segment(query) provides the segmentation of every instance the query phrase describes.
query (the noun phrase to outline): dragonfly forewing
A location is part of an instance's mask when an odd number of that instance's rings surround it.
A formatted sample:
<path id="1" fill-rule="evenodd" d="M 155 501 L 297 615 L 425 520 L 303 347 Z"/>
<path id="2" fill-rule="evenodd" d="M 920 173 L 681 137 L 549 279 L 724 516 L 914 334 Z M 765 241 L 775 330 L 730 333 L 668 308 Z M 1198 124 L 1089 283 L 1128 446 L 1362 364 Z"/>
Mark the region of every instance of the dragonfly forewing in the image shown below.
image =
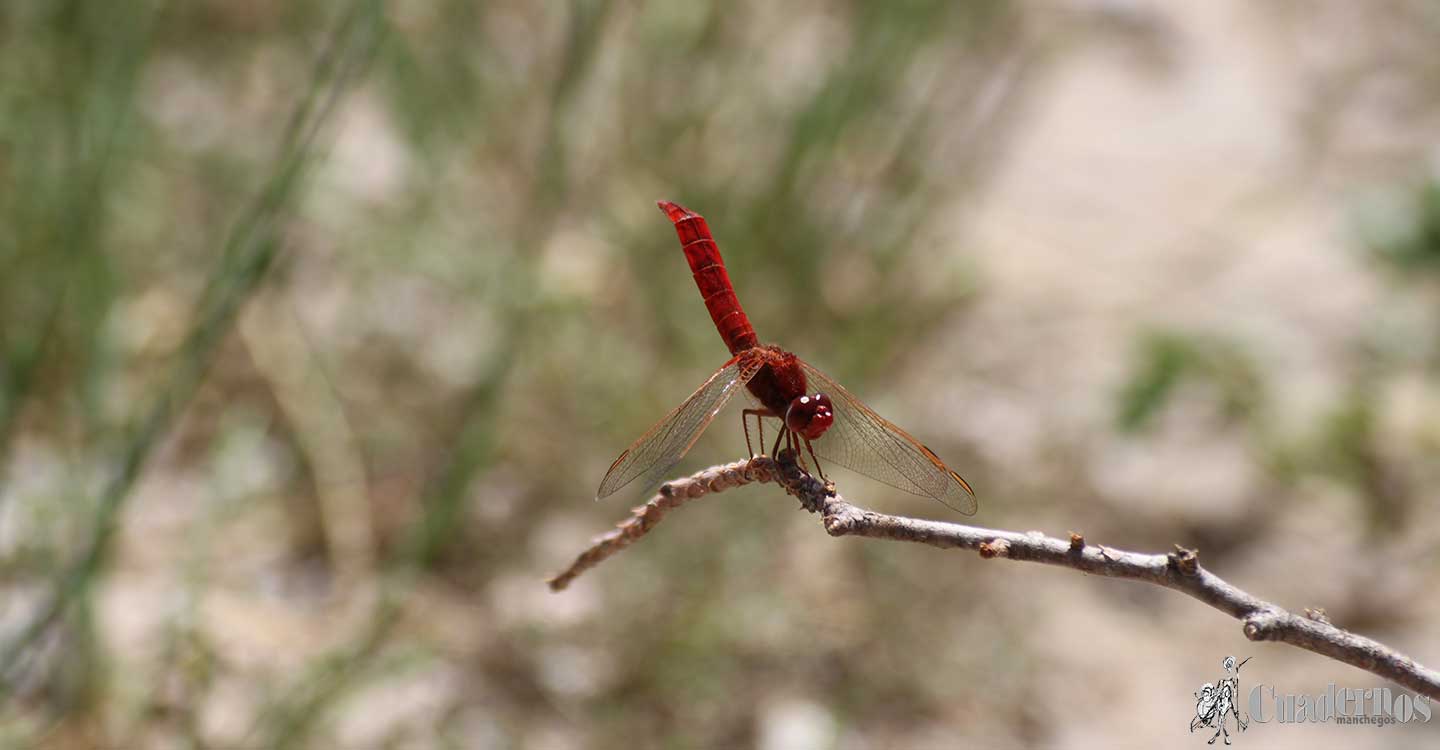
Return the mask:
<path id="1" fill-rule="evenodd" d="M 835 421 L 821 437 L 813 441 L 813 449 L 822 458 L 908 493 L 931 498 L 965 515 L 973 515 L 977 509 L 977 501 L 969 484 L 941 460 L 936 454 L 898 426 L 881 417 L 834 380 L 807 363 L 801 362 L 811 389 L 829 394 L 834 406 Z"/>
<path id="2" fill-rule="evenodd" d="M 615 460 L 603 480 L 597 493 L 597 500 L 606 497 L 641 478 L 645 491 L 655 488 L 662 476 L 684 457 L 721 408 L 754 377 L 764 362 L 747 350 L 733 358 L 717 371 L 684 402 L 658 422 Z"/>

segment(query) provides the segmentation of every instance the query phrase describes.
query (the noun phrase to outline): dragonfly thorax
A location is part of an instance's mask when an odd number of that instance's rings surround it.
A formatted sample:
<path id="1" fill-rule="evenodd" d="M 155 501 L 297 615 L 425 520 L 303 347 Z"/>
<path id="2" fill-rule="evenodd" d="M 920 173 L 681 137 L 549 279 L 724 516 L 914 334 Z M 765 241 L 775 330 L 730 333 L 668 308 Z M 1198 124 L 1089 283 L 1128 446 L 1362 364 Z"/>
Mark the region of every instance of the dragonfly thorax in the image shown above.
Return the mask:
<path id="1" fill-rule="evenodd" d="M 803 395 L 792 400 L 785 414 L 785 424 L 792 431 L 810 440 L 818 439 L 834 422 L 833 406 L 831 400 L 826 394 L 818 393 Z"/>

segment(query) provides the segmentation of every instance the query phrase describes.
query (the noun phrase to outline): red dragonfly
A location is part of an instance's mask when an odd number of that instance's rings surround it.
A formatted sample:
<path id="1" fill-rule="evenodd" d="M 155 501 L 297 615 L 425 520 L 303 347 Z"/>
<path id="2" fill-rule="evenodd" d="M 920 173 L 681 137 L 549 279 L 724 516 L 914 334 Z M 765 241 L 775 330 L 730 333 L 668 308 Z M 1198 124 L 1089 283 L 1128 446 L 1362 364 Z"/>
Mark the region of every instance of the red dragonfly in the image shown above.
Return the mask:
<path id="1" fill-rule="evenodd" d="M 803 444 L 821 477 L 820 457 L 899 489 L 938 501 L 961 513 L 971 515 L 978 508 L 972 487 L 929 449 L 899 427 L 876 414 L 846 389 L 794 354 L 774 345 L 761 345 L 735 294 L 719 251 L 703 217 L 672 202 L 660 201 L 658 205 L 673 223 L 708 312 L 733 356 L 697 390 L 629 447 L 610 467 L 600 486 L 596 499 L 607 497 L 639 478 L 650 489 L 685 455 L 720 410 L 744 385 L 760 408 L 743 409 L 742 422 L 750 446 L 749 417 L 754 416 L 760 432 L 760 447 L 764 450 L 764 418 L 779 418 L 781 426 L 770 454 L 775 455 L 783 444 L 800 457 Z"/>

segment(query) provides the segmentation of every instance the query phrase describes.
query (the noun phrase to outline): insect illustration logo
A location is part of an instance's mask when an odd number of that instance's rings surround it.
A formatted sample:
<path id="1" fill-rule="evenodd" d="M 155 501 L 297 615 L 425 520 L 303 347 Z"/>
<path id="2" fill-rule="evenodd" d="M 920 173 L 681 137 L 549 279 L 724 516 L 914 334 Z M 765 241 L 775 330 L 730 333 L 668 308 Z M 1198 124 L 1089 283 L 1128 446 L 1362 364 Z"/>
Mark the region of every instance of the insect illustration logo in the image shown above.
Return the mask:
<path id="1" fill-rule="evenodd" d="M 1191 734 L 1201 727 L 1216 730 L 1206 744 L 1212 744 L 1223 736 L 1225 746 L 1232 744 L 1228 727 L 1229 719 L 1233 717 L 1238 732 L 1244 732 L 1248 726 L 1247 720 L 1241 716 L 1238 706 L 1238 698 L 1240 694 L 1239 675 L 1240 669 L 1251 657 L 1237 663 L 1234 656 L 1226 656 L 1222 663 L 1226 673 L 1215 683 L 1206 683 L 1194 694 L 1196 698 L 1195 716 L 1190 723 Z"/>

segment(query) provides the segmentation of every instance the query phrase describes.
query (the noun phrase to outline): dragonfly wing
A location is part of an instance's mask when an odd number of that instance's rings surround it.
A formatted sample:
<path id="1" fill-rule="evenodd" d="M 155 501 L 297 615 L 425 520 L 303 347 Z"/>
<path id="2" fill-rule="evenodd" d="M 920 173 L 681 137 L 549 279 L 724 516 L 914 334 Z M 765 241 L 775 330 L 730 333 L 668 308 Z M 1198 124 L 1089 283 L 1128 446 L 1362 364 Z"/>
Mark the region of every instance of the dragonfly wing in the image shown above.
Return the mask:
<path id="1" fill-rule="evenodd" d="M 813 448 L 820 457 L 903 491 L 933 499 L 965 515 L 976 513 L 977 502 L 972 489 L 962 477 L 948 467 L 932 451 L 902 429 L 877 414 L 834 380 L 802 361 L 801 365 L 812 390 L 823 392 L 830 396 L 834 409 L 835 421 L 824 434 L 813 442 Z"/>
<path id="2" fill-rule="evenodd" d="M 597 500 L 607 497 L 639 478 L 643 478 L 646 489 L 652 488 L 665 473 L 683 458 L 717 413 L 737 391 L 741 390 L 764 364 L 761 359 L 747 352 L 742 352 L 717 371 L 686 400 L 652 427 L 615 460 L 603 480 L 597 493 Z"/>

